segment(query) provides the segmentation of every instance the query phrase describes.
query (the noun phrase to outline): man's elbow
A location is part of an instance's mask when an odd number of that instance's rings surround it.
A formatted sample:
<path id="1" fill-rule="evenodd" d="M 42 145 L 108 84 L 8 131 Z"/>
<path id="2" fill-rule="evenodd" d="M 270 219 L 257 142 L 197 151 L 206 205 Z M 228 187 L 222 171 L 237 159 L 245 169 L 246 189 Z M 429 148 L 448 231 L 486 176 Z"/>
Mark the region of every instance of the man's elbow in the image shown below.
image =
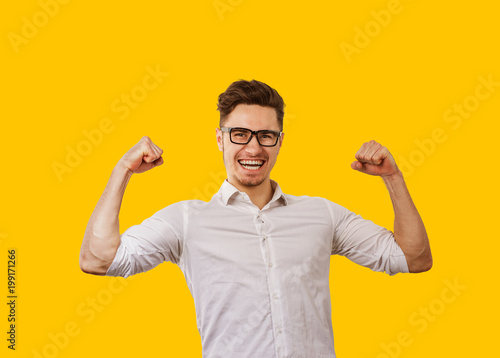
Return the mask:
<path id="1" fill-rule="evenodd" d="M 410 273 L 419 273 L 428 271 L 432 268 L 433 264 L 433 260 L 431 255 L 426 255 L 425 257 L 421 257 L 417 259 L 412 260 L 408 262 L 408 265 Z"/>
<path id="2" fill-rule="evenodd" d="M 97 275 L 104 276 L 107 271 L 107 269 L 101 265 L 97 265 L 90 260 L 84 257 L 80 257 L 79 264 L 82 271 L 87 274 Z"/>

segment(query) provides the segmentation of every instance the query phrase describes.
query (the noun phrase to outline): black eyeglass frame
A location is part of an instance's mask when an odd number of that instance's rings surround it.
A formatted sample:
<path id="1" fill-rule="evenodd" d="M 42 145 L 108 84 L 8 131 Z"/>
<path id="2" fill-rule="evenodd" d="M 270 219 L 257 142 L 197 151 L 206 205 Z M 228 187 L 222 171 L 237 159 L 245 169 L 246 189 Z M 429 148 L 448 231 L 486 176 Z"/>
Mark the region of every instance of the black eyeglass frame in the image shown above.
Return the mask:
<path id="1" fill-rule="evenodd" d="M 283 133 L 282 131 L 266 130 L 253 131 L 247 128 L 239 127 L 221 127 L 220 129 L 221 131 L 229 133 L 230 141 L 235 144 L 244 145 L 248 144 L 252 139 L 252 138 L 255 134 L 255 136 L 259 145 L 265 147 L 273 147 L 277 145 L 279 139 Z M 232 136 L 231 134 L 232 130 L 239 130 L 245 130 L 250 132 L 251 134 L 248 141 L 245 143 L 241 143 L 235 142 L 232 140 Z M 262 132 L 269 132 L 273 133 L 277 135 L 276 140 L 276 142 L 272 145 L 264 145 L 260 143 L 258 134 Z"/>

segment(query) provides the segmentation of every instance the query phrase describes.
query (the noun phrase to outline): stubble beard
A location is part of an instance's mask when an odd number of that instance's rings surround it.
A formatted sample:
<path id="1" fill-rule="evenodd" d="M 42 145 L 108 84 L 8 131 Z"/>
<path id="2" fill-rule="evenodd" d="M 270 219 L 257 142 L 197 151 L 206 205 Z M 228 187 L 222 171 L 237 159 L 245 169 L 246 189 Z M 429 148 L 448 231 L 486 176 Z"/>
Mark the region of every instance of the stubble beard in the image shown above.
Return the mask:
<path id="1" fill-rule="evenodd" d="M 260 179 L 256 178 L 252 179 L 248 179 L 247 181 L 243 181 L 235 175 L 235 177 L 234 175 L 236 181 L 243 186 L 248 187 L 255 187 L 260 185 L 264 182 L 265 178 L 262 178 L 262 180 L 258 181 Z"/>

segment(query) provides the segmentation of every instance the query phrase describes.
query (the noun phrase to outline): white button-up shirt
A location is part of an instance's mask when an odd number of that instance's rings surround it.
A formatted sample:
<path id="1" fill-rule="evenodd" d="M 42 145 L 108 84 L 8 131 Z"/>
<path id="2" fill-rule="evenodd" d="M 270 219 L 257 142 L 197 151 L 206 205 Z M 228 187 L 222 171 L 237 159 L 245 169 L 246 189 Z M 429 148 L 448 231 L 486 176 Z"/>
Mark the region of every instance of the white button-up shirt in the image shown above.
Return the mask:
<path id="1" fill-rule="evenodd" d="M 198 329 L 201 334 L 203 357 L 243 358 L 292 357 L 296 358 L 335 357 L 331 315 L 329 281 L 330 255 L 338 254 L 375 271 L 384 271 L 391 275 L 401 272 L 409 272 L 405 257 L 391 232 L 324 198 L 283 194 L 278 184 L 272 180 L 274 195 L 268 204 L 261 209 L 253 204 L 247 194 L 239 191 L 226 180 L 209 202 L 194 200 L 183 201 L 167 206 L 139 224 L 131 227 L 123 233 L 117 255 L 105 275 L 125 277 L 149 270 L 166 260 L 176 263 L 182 271 L 195 302 Z"/>

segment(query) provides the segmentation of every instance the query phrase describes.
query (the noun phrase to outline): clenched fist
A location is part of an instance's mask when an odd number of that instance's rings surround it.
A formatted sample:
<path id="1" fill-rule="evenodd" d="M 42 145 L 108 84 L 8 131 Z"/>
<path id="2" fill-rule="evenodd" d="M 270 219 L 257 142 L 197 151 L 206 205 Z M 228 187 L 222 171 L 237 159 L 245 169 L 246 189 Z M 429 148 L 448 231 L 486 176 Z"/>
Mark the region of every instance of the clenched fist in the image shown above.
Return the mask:
<path id="1" fill-rule="evenodd" d="M 399 172 L 399 170 L 394 159 L 386 147 L 385 147 L 373 140 L 364 143 L 355 155 L 356 160 L 351 164 L 351 168 L 370 175 L 374 175 L 384 177 L 389 177 Z"/>
<path id="2" fill-rule="evenodd" d="M 163 164 L 163 160 L 162 156 L 163 150 L 153 143 L 149 137 L 145 136 L 124 155 L 120 160 L 118 164 L 123 166 L 133 173 L 142 173 L 162 164 Z"/>

